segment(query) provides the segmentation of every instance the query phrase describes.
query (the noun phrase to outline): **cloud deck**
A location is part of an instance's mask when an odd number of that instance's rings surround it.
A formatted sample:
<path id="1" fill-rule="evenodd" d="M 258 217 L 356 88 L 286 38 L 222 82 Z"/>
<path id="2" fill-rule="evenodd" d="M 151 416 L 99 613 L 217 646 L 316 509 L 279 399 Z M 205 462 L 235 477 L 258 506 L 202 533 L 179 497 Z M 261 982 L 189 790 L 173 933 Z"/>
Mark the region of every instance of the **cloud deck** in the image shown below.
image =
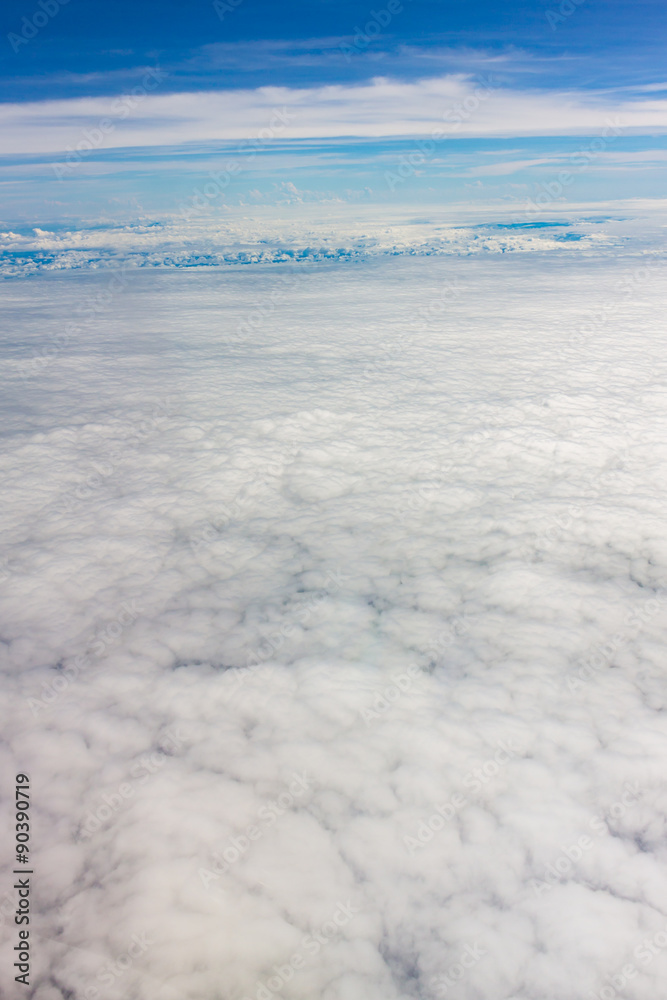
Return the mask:
<path id="1" fill-rule="evenodd" d="M 667 612 L 665 359 L 661 338 L 665 265 L 655 243 L 625 238 L 626 254 L 607 255 L 605 239 L 621 240 L 611 223 L 592 237 L 536 252 L 367 255 L 353 261 L 322 261 L 294 276 L 292 265 L 140 269 L 91 320 L 80 309 L 109 290 L 105 269 L 45 270 L 6 285 L 9 315 L 21 308 L 21 349 L 11 333 L 5 363 L 5 560 L 2 566 L 2 668 L 11 697 L 3 709 L 3 781 L 10 788 L 18 770 L 31 778 L 35 999 L 176 1000 L 371 1000 L 657 998 L 667 970 L 664 630 Z M 53 336 L 75 319 L 79 332 L 57 348 Z M 2 941 L 14 933 L 4 901 Z"/>

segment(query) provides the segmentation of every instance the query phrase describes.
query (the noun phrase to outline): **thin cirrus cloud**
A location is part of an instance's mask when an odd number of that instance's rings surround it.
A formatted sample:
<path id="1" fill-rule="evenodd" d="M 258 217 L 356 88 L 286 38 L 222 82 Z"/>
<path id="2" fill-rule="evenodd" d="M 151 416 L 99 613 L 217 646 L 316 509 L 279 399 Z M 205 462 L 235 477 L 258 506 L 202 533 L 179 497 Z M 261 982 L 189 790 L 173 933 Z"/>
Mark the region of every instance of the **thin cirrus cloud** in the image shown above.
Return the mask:
<path id="1" fill-rule="evenodd" d="M 261 135 L 291 139 L 352 136 L 371 137 L 427 134 L 446 121 L 446 131 L 463 136 L 600 134 L 611 122 L 624 130 L 661 132 L 667 129 L 667 100 L 651 96 L 619 100 L 607 92 L 524 92 L 495 86 L 493 79 L 456 74 L 407 83 L 380 77 L 362 85 L 331 85 L 306 88 L 273 87 L 210 93 L 159 93 L 159 83 L 152 94 L 144 91 L 123 114 L 120 98 L 98 97 L 4 105 L 0 108 L 5 154 L 55 153 L 76 147 L 86 129 L 96 128 L 99 122 L 107 118 L 112 126 L 104 139 L 105 148 L 174 145 L 206 141 L 228 141 Z M 281 121 L 275 118 L 276 110 L 284 113 Z"/>
<path id="2" fill-rule="evenodd" d="M 505 176 L 544 166 L 552 166 L 556 168 L 571 161 L 571 154 L 564 153 L 539 158 L 483 163 L 469 167 L 465 172 L 467 176 Z M 606 149 L 595 157 L 602 161 L 597 163 L 597 169 L 622 169 L 630 167 L 634 169 L 642 168 L 649 169 L 664 165 L 667 160 L 667 151 L 659 149 L 646 149 L 646 150 L 615 152 Z"/>

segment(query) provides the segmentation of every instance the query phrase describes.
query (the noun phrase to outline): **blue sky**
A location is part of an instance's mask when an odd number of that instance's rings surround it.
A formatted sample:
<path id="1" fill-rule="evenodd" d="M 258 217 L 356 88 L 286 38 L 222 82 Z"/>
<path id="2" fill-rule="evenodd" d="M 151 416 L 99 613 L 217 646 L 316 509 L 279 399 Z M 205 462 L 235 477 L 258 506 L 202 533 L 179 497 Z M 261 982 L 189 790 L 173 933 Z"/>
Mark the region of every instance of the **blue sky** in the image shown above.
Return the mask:
<path id="1" fill-rule="evenodd" d="M 159 0 L 4 0 L 0 92 L 5 140 L 0 165 L 1 216 L 7 221 L 139 212 L 171 212 L 209 172 L 232 160 L 241 163 L 214 209 L 272 202 L 394 200 L 443 203 L 479 198 L 512 202 L 533 196 L 559 172 L 566 160 L 597 142 L 613 120 L 618 127 L 562 194 L 573 200 L 663 196 L 667 122 L 667 73 L 664 69 L 667 11 L 664 0 L 634 3 L 617 0 L 540 0 L 508 4 L 434 0 L 381 0 L 377 4 L 344 0 L 277 3 L 266 0 L 221 0 L 189 3 Z M 416 142 L 427 141 L 444 118 L 449 130 L 420 161 Z M 414 170 L 392 186 L 386 175 L 397 169 L 411 156 Z M 251 157 L 238 146 L 263 134 Z M 272 116 L 282 108 L 288 120 L 271 131 Z"/>
<path id="2" fill-rule="evenodd" d="M 203 90 L 280 84 L 292 86 L 359 81 L 382 73 L 406 79 L 478 66 L 490 57 L 504 56 L 503 81 L 529 87 L 556 86 L 600 87 L 664 82 L 664 55 L 667 38 L 667 7 L 662 0 L 579 0 L 498 3 L 457 0 L 406 0 L 385 26 L 348 61 L 339 46 L 353 43 L 356 30 L 373 21 L 373 12 L 387 14 L 387 3 L 353 0 L 301 0 L 277 3 L 273 0 L 219 0 L 220 17 L 210 0 L 69 0 L 35 37 L 16 51 L 4 44 L 1 75 L 3 101 L 115 93 L 134 83 L 137 67 L 159 63 L 170 71 L 169 90 Z M 21 34 L 22 18 L 39 10 L 38 0 L 4 0 L 2 15 L 2 35 Z"/>

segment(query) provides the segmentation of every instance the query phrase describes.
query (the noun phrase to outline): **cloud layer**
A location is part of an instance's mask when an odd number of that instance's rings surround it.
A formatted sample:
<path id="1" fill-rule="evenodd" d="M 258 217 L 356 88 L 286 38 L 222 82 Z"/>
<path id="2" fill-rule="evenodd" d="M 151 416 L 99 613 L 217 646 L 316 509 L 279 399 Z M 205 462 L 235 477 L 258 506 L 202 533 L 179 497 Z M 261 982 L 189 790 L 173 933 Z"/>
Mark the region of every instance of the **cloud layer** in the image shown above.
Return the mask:
<path id="1" fill-rule="evenodd" d="M 44 273 L 6 285 L 8 316 L 23 316 L 6 345 L 3 478 L 6 490 L 2 604 L 3 787 L 11 788 L 18 770 L 30 774 L 33 788 L 35 896 L 32 999 L 214 1000 L 418 1000 L 590 1000 L 590 996 L 655 1000 L 666 973 L 664 630 L 667 612 L 665 360 L 660 338 L 665 262 L 657 246 L 635 239 L 616 260 L 595 253 L 370 257 L 354 262 L 135 272 L 129 284 L 111 289 L 105 272 Z M 15 943 L 10 888 L 0 907 L 4 950 Z M 7 996 L 13 986 L 7 963 L 0 974 Z"/>
<path id="2" fill-rule="evenodd" d="M 499 87 L 490 75 L 477 78 L 459 73 L 407 83 L 380 77 L 360 85 L 332 85 L 300 88 L 276 87 L 205 93 L 158 93 L 166 76 L 158 69 L 148 73 L 132 92 L 117 98 L 86 98 L 0 105 L 4 152 L 8 154 L 60 153 L 89 141 L 92 128 L 103 131 L 105 147 L 161 146 L 265 137 L 298 138 L 350 136 L 370 137 L 427 134 L 438 128 L 453 136 L 599 134 L 611 121 L 627 129 L 663 131 L 667 126 L 667 100 L 646 95 L 633 100 L 615 98 L 613 93 L 575 91 L 525 92 Z"/>
<path id="3" fill-rule="evenodd" d="M 223 193 L 216 186 L 210 199 L 203 194 L 208 185 L 201 183 L 180 205 L 180 215 L 157 222 L 47 230 L 39 229 L 0 232 L 0 277 L 28 277 L 43 271 L 82 270 L 107 270 L 109 286 L 125 287 L 136 268 L 180 268 L 275 264 L 305 266 L 324 261 L 361 261 L 384 257 L 484 255 L 510 253 L 554 253 L 560 256 L 616 254 L 637 224 L 630 218 L 603 223 L 596 211 L 607 206 L 580 206 L 568 216 L 554 212 L 553 198 L 547 198 L 547 211 L 533 201 L 517 203 L 511 216 L 506 209 L 481 210 L 476 219 L 470 209 L 433 214 L 428 220 L 403 211 L 378 220 L 377 211 L 362 205 L 351 219 L 349 206 L 330 204 L 318 208 L 318 219 L 314 221 L 312 206 L 302 204 L 297 188 L 284 192 L 290 223 L 286 224 L 285 210 L 266 208 L 249 217 L 243 210 L 229 211 L 221 219 L 211 215 Z M 664 212 L 664 203 L 653 202 L 656 213 Z M 107 308 L 106 300 L 96 304 L 96 312 Z"/>

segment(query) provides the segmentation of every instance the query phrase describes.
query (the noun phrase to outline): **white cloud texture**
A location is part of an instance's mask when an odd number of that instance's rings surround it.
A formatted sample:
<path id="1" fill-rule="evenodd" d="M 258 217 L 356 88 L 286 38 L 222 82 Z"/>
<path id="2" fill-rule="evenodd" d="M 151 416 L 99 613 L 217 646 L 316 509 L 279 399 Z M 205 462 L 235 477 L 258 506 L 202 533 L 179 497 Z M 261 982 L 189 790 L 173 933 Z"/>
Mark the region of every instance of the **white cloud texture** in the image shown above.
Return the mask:
<path id="1" fill-rule="evenodd" d="M 429 134 L 436 128 L 451 136 L 599 134 L 611 122 L 626 129 L 661 131 L 667 127 L 667 100 L 655 97 L 621 99 L 608 92 L 530 92 L 499 87 L 491 77 L 476 78 L 461 74 L 430 78 L 410 83 L 381 78 L 357 85 L 332 85 L 308 88 L 264 87 L 253 90 L 185 93 L 159 93 L 169 77 L 155 69 L 130 93 L 115 98 L 97 97 L 0 105 L 4 153 L 61 153 L 92 141 L 93 147 L 175 146 L 179 144 L 259 138 L 276 139 L 354 136 L 372 137 Z"/>
<path id="2" fill-rule="evenodd" d="M 667 970 L 664 628 L 667 618 L 665 359 L 661 331 L 665 256 L 635 237 L 615 260 L 572 245 L 566 253 L 402 255 L 314 265 L 141 271 L 113 290 L 104 271 L 47 272 L 4 284 L 11 329 L 6 341 L 2 633 L 2 788 L 12 790 L 17 771 L 31 775 L 33 823 L 33 986 L 21 994 L 39 1000 L 242 1000 L 432 1000 L 656 999 Z M 3 954 L 14 945 L 12 863 L 3 870 Z M 3 994 L 13 995 L 11 970 L 2 964 Z M 106 310 L 86 309 L 109 294 Z"/>
<path id="3" fill-rule="evenodd" d="M 569 189 L 559 184 L 557 172 L 529 197 L 496 207 L 449 206 L 447 211 L 429 211 L 427 218 L 406 210 L 395 210 L 390 217 L 379 214 L 376 206 L 356 206 L 353 219 L 347 204 L 318 205 L 316 219 L 311 205 L 288 202 L 280 209 L 270 206 L 234 209 L 224 204 L 224 190 L 202 178 L 167 218 L 125 224 L 91 223 L 86 227 L 0 231 L 0 277 L 25 277 L 44 271 L 105 269 L 111 272 L 106 282 L 112 289 L 123 288 L 136 268 L 180 268 L 258 264 L 309 265 L 326 261 L 360 261 L 383 257 L 487 255 L 510 253 L 571 254 L 575 246 L 578 260 L 584 255 L 615 256 L 639 229 L 656 244 L 662 239 L 665 202 L 651 200 L 569 205 L 561 200 Z M 85 295 L 74 311 L 99 311 L 108 304 L 96 298 L 92 306 Z M 601 215 L 611 209 L 623 214 L 616 219 Z"/>

